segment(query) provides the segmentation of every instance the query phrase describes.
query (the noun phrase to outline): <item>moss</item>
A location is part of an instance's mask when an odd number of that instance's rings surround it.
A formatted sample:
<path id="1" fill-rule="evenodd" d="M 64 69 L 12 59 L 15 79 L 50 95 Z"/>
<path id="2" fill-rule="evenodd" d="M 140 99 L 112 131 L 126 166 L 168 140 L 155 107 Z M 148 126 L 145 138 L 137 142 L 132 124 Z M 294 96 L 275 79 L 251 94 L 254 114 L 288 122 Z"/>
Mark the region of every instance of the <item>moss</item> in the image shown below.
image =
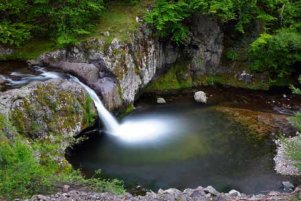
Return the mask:
<path id="1" fill-rule="evenodd" d="M 196 86 L 200 86 L 219 85 L 225 85 L 234 87 L 238 88 L 242 88 L 258 90 L 268 90 L 270 86 L 270 82 L 265 80 L 255 79 L 251 83 L 247 83 L 243 81 L 238 80 L 233 74 L 228 74 L 224 73 L 226 74 L 206 75 L 201 75 L 193 78 L 193 85 Z"/>
<path id="2" fill-rule="evenodd" d="M 24 136 L 32 138 L 38 138 L 43 137 L 48 133 L 65 133 L 72 132 L 75 127 L 79 122 L 82 129 L 92 125 L 96 115 L 96 111 L 93 108 L 93 102 L 84 92 L 75 96 L 67 91 L 57 89 L 57 86 L 48 83 L 40 85 L 34 90 L 30 99 L 23 99 L 19 106 L 11 111 L 10 116 L 11 122 L 15 125 L 18 132 Z"/>
<path id="3" fill-rule="evenodd" d="M 185 63 L 176 63 L 175 65 L 170 68 L 167 72 L 156 79 L 149 84 L 146 89 L 147 92 L 160 91 L 176 90 L 190 88 L 192 87 L 192 79 L 187 68 L 187 64 Z"/>
<path id="4" fill-rule="evenodd" d="M 222 106 L 218 106 L 214 108 L 214 109 L 225 114 L 227 118 L 228 118 L 250 129 L 253 133 L 257 139 L 262 139 L 268 137 L 271 133 L 276 132 L 279 130 L 279 126 L 288 125 L 287 115 L 269 113 L 267 112 L 262 112 L 245 109 L 228 107 Z"/>
<path id="5" fill-rule="evenodd" d="M 93 124 L 95 119 L 97 115 L 96 116 L 96 111 L 92 109 L 93 107 L 93 103 L 94 105 L 93 101 L 90 96 L 87 96 L 85 100 L 84 107 L 84 114 L 83 123 L 84 127 L 88 127 L 92 125 Z"/>
<path id="6" fill-rule="evenodd" d="M 118 119 L 122 119 L 123 118 L 135 110 L 135 108 L 133 104 L 128 104 L 130 105 L 127 105 L 125 109 L 118 115 Z"/>

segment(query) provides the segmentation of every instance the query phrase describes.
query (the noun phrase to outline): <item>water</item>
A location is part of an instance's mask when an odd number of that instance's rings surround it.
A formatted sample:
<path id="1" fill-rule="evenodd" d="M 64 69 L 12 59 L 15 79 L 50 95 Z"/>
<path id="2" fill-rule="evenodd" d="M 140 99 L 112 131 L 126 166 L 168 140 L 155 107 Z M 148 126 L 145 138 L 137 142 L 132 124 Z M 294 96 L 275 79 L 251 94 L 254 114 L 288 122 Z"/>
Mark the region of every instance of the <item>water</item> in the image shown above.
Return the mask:
<path id="1" fill-rule="evenodd" d="M 7 72 L 1 75 L 0 78 L 5 81 L 5 85 L 12 88 L 17 88 L 34 81 L 43 81 L 53 78 L 59 78 L 68 79 L 77 83 L 84 87 L 94 101 L 97 111 L 105 126 L 105 132 L 100 135 L 97 130 L 95 136 L 77 147 L 71 153 L 69 160 L 76 168 L 80 168 L 88 175 L 93 175 L 95 170 L 102 169 L 104 174 L 110 178 L 118 178 L 124 180 L 127 186 L 141 185 L 152 190 L 174 187 L 181 189 L 185 188 L 212 185 L 220 191 L 227 191 L 235 189 L 245 193 L 263 193 L 273 190 L 281 190 L 281 182 L 285 180 L 295 181 L 294 179 L 277 175 L 273 169 L 273 158 L 275 146 L 269 139 L 256 139 L 256 134 L 244 127 L 228 119 L 222 114 L 215 110 L 214 106 L 204 106 L 187 100 L 172 104 L 162 106 L 146 104 L 139 106 L 136 111 L 122 120 L 120 125 L 116 120 L 106 109 L 97 95 L 92 89 L 73 76 L 58 72 L 50 72 L 40 66 L 36 68 L 19 71 Z"/>
<path id="2" fill-rule="evenodd" d="M 117 133 L 119 129 L 119 125 L 117 121 L 107 109 L 105 108 L 100 99 L 96 93 L 96 92 L 86 85 L 80 81 L 79 80 L 79 79 L 73 76 L 70 76 L 70 80 L 71 80 L 79 84 L 85 89 L 92 99 L 93 100 L 98 112 L 98 114 L 101 119 L 102 120 L 105 127 L 107 133 Z"/>
<path id="3" fill-rule="evenodd" d="M 122 120 L 121 125 L 129 125 L 133 132 L 128 132 L 124 135 L 109 135 L 104 133 L 96 136 L 77 147 L 71 152 L 70 161 L 76 168 L 80 168 L 86 175 L 93 175 L 94 171 L 100 169 L 106 177 L 123 179 L 128 187 L 139 185 L 154 190 L 173 187 L 181 189 L 188 188 L 194 188 L 200 185 L 205 186 L 211 185 L 221 191 L 228 191 L 234 188 L 245 193 L 262 193 L 272 190 L 281 190 L 281 181 L 292 179 L 275 174 L 273 167 L 274 144 L 268 139 L 257 139 L 255 133 L 240 125 L 227 119 L 224 115 L 216 111 L 213 106 L 203 106 L 187 100 L 179 103 L 166 105 L 149 105 L 139 106 L 136 111 Z M 135 131 L 132 125 L 138 125 Z"/>
<path id="4" fill-rule="evenodd" d="M 4 80 L 6 86 L 10 88 L 19 88 L 30 83 L 34 81 L 45 81 L 50 79 L 61 78 L 70 80 L 79 84 L 84 88 L 93 100 L 98 112 L 98 114 L 105 126 L 107 133 L 113 133 L 115 134 L 119 133 L 120 129 L 119 125 L 116 119 L 112 115 L 104 106 L 95 91 L 86 85 L 77 78 L 71 75 L 66 74 L 61 72 L 49 71 L 42 67 L 36 66 L 31 69 L 24 69 L 24 68 L 20 71 L 9 71 L 3 74 L 0 74 L 0 79 Z M 16 70 L 9 68 L 11 70 Z"/>

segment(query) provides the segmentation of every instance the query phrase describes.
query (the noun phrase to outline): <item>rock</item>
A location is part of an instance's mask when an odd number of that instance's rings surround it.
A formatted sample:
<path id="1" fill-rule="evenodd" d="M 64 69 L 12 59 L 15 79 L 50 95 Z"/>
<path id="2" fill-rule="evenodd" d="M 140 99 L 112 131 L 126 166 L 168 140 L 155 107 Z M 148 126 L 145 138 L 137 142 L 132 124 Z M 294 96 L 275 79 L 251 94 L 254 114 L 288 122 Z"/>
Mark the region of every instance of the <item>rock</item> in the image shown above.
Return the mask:
<path id="1" fill-rule="evenodd" d="M 294 186 L 291 182 L 287 181 L 283 181 L 282 183 L 283 189 L 285 192 L 292 192 L 294 190 Z"/>
<path id="2" fill-rule="evenodd" d="M 88 93 L 78 84 L 60 79 L 53 79 L 43 82 L 33 82 L 19 89 L 15 89 L 4 92 L 0 94 L 0 116 L 9 117 L 9 121 L 8 125 L 15 127 L 15 129 L 6 129 L 6 136 L 11 139 L 13 134 L 9 132 L 15 130 L 23 135 L 33 139 L 37 138 L 41 139 L 45 138 L 52 133 L 60 133 L 62 137 L 68 138 L 76 135 L 89 126 L 91 126 L 86 120 L 86 108 Z M 93 103 L 89 103 L 91 109 L 89 112 L 92 118 L 96 116 L 96 110 Z M 67 145 L 62 144 L 62 148 Z"/>
<path id="3" fill-rule="evenodd" d="M 157 99 L 157 103 L 160 104 L 166 104 L 166 100 L 164 98 L 160 97 L 158 98 Z"/>
<path id="4" fill-rule="evenodd" d="M 274 160 L 275 164 L 275 169 L 277 173 L 284 175 L 301 175 L 301 172 L 294 166 L 293 161 L 288 158 L 285 152 L 285 148 L 283 143 L 281 141 L 277 140 L 275 140 L 275 144 L 277 145 L 276 155 L 273 160 Z M 297 137 L 293 137 L 288 140 L 292 141 L 296 140 L 299 138 Z"/>
<path id="5" fill-rule="evenodd" d="M 204 192 L 209 193 L 215 196 L 219 195 L 219 192 L 211 186 L 207 186 L 204 190 Z"/>
<path id="6" fill-rule="evenodd" d="M 231 190 L 230 192 L 229 190 L 229 195 L 234 196 L 241 196 L 240 192 L 239 192 L 235 190 Z"/>
<path id="7" fill-rule="evenodd" d="M 122 101 L 119 93 L 119 89 L 116 83 L 112 78 L 106 77 L 105 78 L 99 79 L 94 83 L 90 86 L 93 88 L 94 88 L 97 93 L 101 95 L 103 104 L 105 105 L 108 110 L 112 110 L 116 108 L 118 108 L 122 106 Z"/>
<path id="8" fill-rule="evenodd" d="M 199 13 L 192 16 L 191 35 L 190 39 L 189 44 L 184 50 L 188 54 L 191 59 L 191 68 L 193 72 L 197 75 L 211 74 L 215 74 L 221 70 L 220 65 L 221 56 L 223 51 L 223 33 L 217 21 L 212 18 L 203 15 Z"/>
<path id="9" fill-rule="evenodd" d="M 139 30 L 130 36 L 129 42 L 125 42 L 115 37 L 109 45 L 101 39 L 93 38 L 71 47 L 46 53 L 37 58 L 35 62 L 31 61 L 28 63 L 39 63 L 60 68 L 65 72 L 73 74 L 79 77 L 84 82 L 97 91 L 99 95 L 108 93 L 108 88 L 113 89 L 109 94 L 116 94 L 117 88 L 122 104 L 127 105 L 133 103 L 139 91 L 143 88 L 158 74 L 162 72 L 165 66 L 173 64 L 176 60 L 178 56 L 178 50 L 171 44 L 163 44 L 153 37 L 153 33 L 149 28 L 142 26 Z M 105 77 L 114 81 L 115 87 L 100 87 L 101 79 Z M 120 108 L 119 100 L 115 100 L 114 104 L 105 101 L 105 106 L 111 110 Z M 102 97 L 105 99 L 112 100 L 111 98 Z M 99 91 L 105 89 L 105 92 Z M 110 34 L 105 32 L 105 35 Z"/>
<path id="10" fill-rule="evenodd" d="M 0 43 L 0 58 L 2 56 L 6 56 L 10 55 L 14 53 L 14 50 L 3 46 L 2 47 Z"/>
<path id="11" fill-rule="evenodd" d="M 65 194 L 66 193 L 70 190 L 70 186 L 68 185 L 64 185 L 62 190 Z"/>
<path id="12" fill-rule="evenodd" d="M 110 36 L 110 32 L 108 31 L 104 32 L 103 35 L 107 37 Z"/>
<path id="13" fill-rule="evenodd" d="M 99 71 L 97 67 L 96 66 L 92 64 L 82 63 L 61 62 L 57 62 L 59 63 L 50 63 L 49 67 L 54 67 L 62 69 L 65 72 L 70 73 L 83 80 L 87 83 L 89 84 L 93 83 L 98 80 L 98 75 Z"/>
<path id="14" fill-rule="evenodd" d="M 285 94 L 283 94 L 283 98 L 287 98 L 287 95 Z"/>
<path id="15" fill-rule="evenodd" d="M 242 81 L 246 83 L 251 83 L 253 78 L 253 75 L 252 75 L 248 73 L 244 70 L 241 74 L 238 75 L 238 80 Z"/>
<path id="16" fill-rule="evenodd" d="M 194 100 L 199 103 L 207 103 L 207 97 L 205 93 L 206 92 L 200 91 L 199 91 L 195 93 L 194 96 Z"/>
<path id="17" fill-rule="evenodd" d="M 43 195 L 37 195 L 36 198 L 38 200 L 45 201 L 49 199 L 45 196 Z"/>

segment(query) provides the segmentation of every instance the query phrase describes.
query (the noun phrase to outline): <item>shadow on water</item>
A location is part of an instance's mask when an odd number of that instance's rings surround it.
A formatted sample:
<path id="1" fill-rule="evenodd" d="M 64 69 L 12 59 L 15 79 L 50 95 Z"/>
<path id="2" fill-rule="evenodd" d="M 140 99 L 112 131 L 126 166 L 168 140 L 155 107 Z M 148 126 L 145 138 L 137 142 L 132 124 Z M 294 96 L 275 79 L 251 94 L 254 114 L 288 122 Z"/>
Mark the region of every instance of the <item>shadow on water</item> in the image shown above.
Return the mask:
<path id="1" fill-rule="evenodd" d="M 122 122 L 133 122 L 156 119 L 146 127 L 139 127 L 140 136 L 135 135 L 127 138 L 121 138 L 103 133 L 97 134 L 77 147 L 70 153 L 69 160 L 76 168 L 80 168 L 87 176 L 92 175 L 95 170 L 101 169 L 104 175 L 110 178 L 118 178 L 124 180 L 128 188 L 138 185 L 154 190 L 173 187 L 181 189 L 212 185 L 219 190 L 224 192 L 235 189 L 245 193 L 263 193 L 270 190 L 281 190 L 281 182 L 288 179 L 294 183 L 294 179 L 277 175 L 273 169 L 273 158 L 275 147 L 270 139 L 257 139 L 255 133 L 230 120 L 215 110 L 213 106 L 204 106 L 188 101 L 182 101 L 178 103 L 166 105 L 152 105 L 144 104 L 131 114 L 123 119 Z M 143 135 L 151 129 L 158 129 L 156 122 L 160 122 L 165 124 L 164 130 L 158 130 L 159 134 L 153 137 Z M 136 137 L 140 140 L 134 139 Z"/>

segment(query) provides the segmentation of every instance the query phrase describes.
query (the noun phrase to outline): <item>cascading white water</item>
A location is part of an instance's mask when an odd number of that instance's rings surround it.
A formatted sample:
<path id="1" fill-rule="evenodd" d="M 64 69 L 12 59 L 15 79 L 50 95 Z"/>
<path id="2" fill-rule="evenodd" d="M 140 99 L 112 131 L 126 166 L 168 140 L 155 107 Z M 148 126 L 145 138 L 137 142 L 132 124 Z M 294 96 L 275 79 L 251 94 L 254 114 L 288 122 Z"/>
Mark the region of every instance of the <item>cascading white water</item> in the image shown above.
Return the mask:
<path id="1" fill-rule="evenodd" d="M 101 118 L 104 124 L 105 128 L 107 132 L 113 134 L 113 133 L 117 133 L 119 129 L 119 124 L 117 121 L 112 115 L 104 106 L 96 93 L 96 92 L 89 87 L 83 83 L 77 78 L 73 76 L 70 76 L 70 79 L 75 82 L 81 85 L 87 92 L 93 100 L 98 112 L 99 117 Z"/>
<path id="2" fill-rule="evenodd" d="M 13 72 L 9 75 L 11 76 L 0 75 L 0 78 L 6 81 L 7 85 L 9 85 L 15 87 L 19 87 L 29 83 L 33 81 L 45 81 L 49 79 L 58 78 L 69 78 L 70 80 L 79 84 L 84 88 L 93 100 L 98 112 L 99 117 L 100 117 L 104 124 L 107 133 L 117 133 L 117 131 L 119 127 L 119 125 L 117 121 L 104 106 L 95 91 L 83 83 L 77 78 L 71 75 L 67 75 L 63 73 L 47 71 L 47 70 L 41 67 L 36 67 L 33 69 L 37 72 L 41 72 L 40 73 L 39 75 L 30 74 L 26 74 L 18 72 Z"/>
<path id="3" fill-rule="evenodd" d="M 39 72 L 41 74 L 25 74 L 17 72 L 12 72 L 10 76 L 0 75 L 0 78 L 6 81 L 6 84 L 15 87 L 20 87 L 33 81 L 45 81 L 54 78 L 58 78 L 69 79 L 69 80 L 79 84 L 84 88 L 93 100 L 97 110 L 98 114 L 104 125 L 106 133 L 112 136 L 116 137 L 124 142 L 134 144 L 138 143 L 151 142 L 161 138 L 164 133 L 166 133 L 165 130 L 168 129 L 168 125 L 173 125 L 172 122 L 167 123 L 167 120 L 162 121 L 162 120 L 156 118 L 152 118 L 138 119 L 134 121 L 125 121 L 120 124 L 118 122 L 114 117 L 104 106 L 95 91 L 75 77 L 74 76 L 63 73 L 47 71 L 47 70 L 41 67 L 34 67 L 35 72 Z"/>

